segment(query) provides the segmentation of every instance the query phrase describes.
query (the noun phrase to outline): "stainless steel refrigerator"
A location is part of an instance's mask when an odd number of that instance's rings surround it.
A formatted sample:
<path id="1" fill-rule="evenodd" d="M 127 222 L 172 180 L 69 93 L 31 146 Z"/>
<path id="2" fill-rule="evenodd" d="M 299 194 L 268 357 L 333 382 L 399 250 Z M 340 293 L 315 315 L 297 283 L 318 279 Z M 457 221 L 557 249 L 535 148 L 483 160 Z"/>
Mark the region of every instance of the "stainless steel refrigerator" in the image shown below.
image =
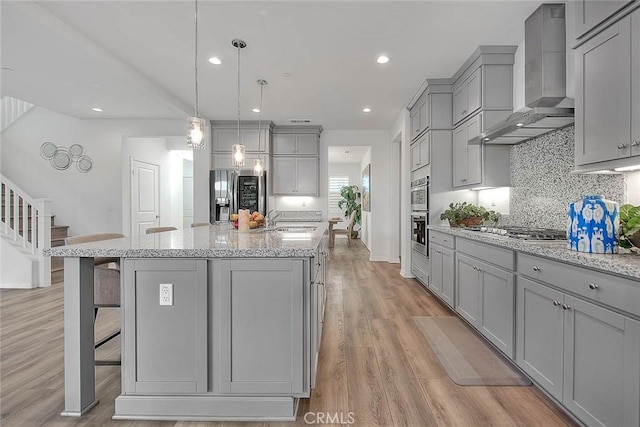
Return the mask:
<path id="1" fill-rule="evenodd" d="M 231 213 L 237 213 L 239 209 L 247 209 L 252 212 L 257 211 L 265 215 L 267 214 L 267 185 L 266 172 L 260 177 L 254 176 L 252 170 L 223 169 L 223 170 L 210 170 L 210 222 L 219 221 L 228 221 Z"/>

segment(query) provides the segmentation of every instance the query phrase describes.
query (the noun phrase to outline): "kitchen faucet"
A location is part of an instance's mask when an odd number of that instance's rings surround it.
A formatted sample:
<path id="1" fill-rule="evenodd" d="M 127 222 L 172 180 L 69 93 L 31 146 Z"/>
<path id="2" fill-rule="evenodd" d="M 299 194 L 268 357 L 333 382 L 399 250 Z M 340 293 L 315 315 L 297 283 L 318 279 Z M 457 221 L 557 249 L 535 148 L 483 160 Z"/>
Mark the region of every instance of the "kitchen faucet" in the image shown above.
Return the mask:
<path id="1" fill-rule="evenodd" d="M 272 217 L 271 218 L 271 214 L 275 211 L 274 210 L 273 208 L 272 210 L 270 210 L 265 218 L 265 228 L 269 228 L 273 221 L 274 227 L 276 223 L 275 220 L 275 219 L 279 217 L 282 213 L 276 213 L 276 215 Z"/>

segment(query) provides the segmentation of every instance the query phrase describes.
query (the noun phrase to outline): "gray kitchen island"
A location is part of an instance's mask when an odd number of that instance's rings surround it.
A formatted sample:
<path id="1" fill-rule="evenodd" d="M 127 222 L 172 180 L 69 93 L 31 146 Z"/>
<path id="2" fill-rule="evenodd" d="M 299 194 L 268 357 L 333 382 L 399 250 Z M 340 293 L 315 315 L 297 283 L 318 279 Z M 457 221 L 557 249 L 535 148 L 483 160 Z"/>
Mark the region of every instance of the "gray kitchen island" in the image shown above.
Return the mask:
<path id="1" fill-rule="evenodd" d="M 114 419 L 191 420 L 295 420 L 299 398 L 308 397 L 314 386 L 326 295 L 324 286 L 328 261 L 328 234 L 326 225 L 316 223 L 240 233 L 226 224 L 52 248 L 48 255 L 64 257 L 65 275 L 64 291 L 65 415 L 82 416 L 96 404 L 94 363 L 93 292 L 94 257 L 120 257 L 121 281 L 121 320 L 122 390 L 116 400 Z"/>

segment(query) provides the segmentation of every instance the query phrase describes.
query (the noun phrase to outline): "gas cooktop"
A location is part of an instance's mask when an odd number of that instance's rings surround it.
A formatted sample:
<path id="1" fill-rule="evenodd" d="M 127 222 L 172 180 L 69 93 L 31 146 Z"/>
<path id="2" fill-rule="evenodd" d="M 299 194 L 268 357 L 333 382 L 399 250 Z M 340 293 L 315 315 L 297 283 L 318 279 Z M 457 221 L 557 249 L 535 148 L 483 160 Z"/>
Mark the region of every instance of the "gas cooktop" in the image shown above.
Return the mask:
<path id="1" fill-rule="evenodd" d="M 529 227 L 507 226 L 497 227 L 471 227 L 466 229 L 472 231 L 485 232 L 515 238 L 529 240 L 566 240 L 566 231 L 563 230 Z"/>

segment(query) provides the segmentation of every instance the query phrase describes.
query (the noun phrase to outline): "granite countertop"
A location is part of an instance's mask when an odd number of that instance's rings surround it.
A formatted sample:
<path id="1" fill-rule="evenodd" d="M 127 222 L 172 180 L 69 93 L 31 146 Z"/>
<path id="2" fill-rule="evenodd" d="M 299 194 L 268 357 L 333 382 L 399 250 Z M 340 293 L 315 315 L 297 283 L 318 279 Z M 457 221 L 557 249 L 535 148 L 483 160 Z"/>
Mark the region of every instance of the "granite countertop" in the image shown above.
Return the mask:
<path id="1" fill-rule="evenodd" d="M 634 254 L 592 254 L 574 251 L 567 248 L 566 240 L 556 241 L 524 240 L 487 233 L 466 230 L 462 228 L 452 228 L 448 226 L 429 225 L 429 229 L 476 241 L 490 244 L 522 252 L 572 264 L 586 267 L 631 278 L 640 279 L 640 255 Z"/>
<path id="2" fill-rule="evenodd" d="M 137 258 L 213 258 L 217 257 L 256 258 L 265 258 L 276 257 L 281 258 L 312 257 L 316 255 L 317 248 L 328 225 L 324 223 L 314 223 L 315 229 L 306 229 L 302 231 L 269 231 L 259 228 L 246 233 L 239 233 L 229 222 L 200 227 L 186 228 L 181 230 L 73 245 L 56 247 L 44 251 L 45 256 L 78 257 L 114 257 Z"/>

